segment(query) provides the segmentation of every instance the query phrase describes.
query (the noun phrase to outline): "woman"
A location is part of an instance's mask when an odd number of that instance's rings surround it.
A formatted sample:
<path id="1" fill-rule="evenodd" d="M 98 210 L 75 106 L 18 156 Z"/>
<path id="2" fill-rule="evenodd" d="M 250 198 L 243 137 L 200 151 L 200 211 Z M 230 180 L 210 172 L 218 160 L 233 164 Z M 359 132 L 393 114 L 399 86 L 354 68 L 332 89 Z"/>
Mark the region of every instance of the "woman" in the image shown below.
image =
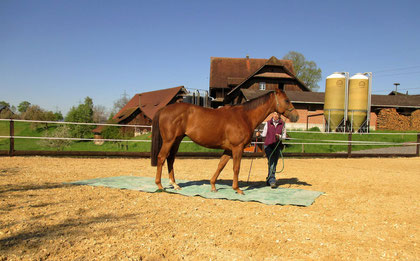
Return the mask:
<path id="1" fill-rule="evenodd" d="M 265 153 L 268 160 L 268 175 L 266 179 L 266 183 L 273 189 L 277 187 L 276 182 L 276 176 L 275 178 L 276 168 L 277 164 L 280 153 L 283 147 L 282 140 L 286 139 L 286 131 L 285 122 L 282 120 L 277 112 L 274 112 L 272 119 L 266 122 L 264 129 L 262 133 L 257 132 L 255 136 L 260 136 L 265 137 L 264 148 Z"/>

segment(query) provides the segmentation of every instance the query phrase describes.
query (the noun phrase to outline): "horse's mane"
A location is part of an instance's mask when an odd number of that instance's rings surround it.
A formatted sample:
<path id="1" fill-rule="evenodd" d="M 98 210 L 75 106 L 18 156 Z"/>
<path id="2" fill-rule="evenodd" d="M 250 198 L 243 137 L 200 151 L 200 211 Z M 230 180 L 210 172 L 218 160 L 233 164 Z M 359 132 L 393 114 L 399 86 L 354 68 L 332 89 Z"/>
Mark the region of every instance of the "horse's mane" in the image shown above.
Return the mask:
<path id="1" fill-rule="evenodd" d="M 245 110 L 250 110 L 255 108 L 267 102 L 267 101 L 270 97 L 271 93 L 275 92 L 273 91 L 271 91 L 257 98 L 253 99 L 250 100 L 242 104 L 238 104 L 243 106 Z"/>

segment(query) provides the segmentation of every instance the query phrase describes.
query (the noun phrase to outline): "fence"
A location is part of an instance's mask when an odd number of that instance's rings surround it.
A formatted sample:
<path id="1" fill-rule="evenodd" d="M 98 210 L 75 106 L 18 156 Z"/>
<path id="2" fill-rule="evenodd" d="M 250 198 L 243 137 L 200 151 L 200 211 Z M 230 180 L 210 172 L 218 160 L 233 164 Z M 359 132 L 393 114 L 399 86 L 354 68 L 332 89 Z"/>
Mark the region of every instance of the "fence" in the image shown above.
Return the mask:
<path id="1" fill-rule="evenodd" d="M 353 140 L 355 134 L 349 133 L 328 133 L 328 135 L 341 135 L 340 139 L 313 139 L 293 137 L 283 143 L 288 146 L 298 146 L 302 148 L 300 152 L 286 150 L 284 154 L 287 157 L 373 157 L 418 157 L 420 149 L 420 133 L 376 133 L 362 134 L 365 140 Z M 27 155 L 50 156 L 101 156 L 108 157 L 112 156 L 131 157 L 150 157 L 150 151 L 145 150 L 143 145 L 143 151 L 115 151 L 93 150 L 67 150 L 63 151 L 51 150 L 23 149 L 16 149 L 15 140 L 56 140 L 83 141 L 94 142 L 99 140 L 94 138 L 57 137 L 41 136 L 32 136 L 16 135 L 15 130 L 15 123 L 30 123 L 43 124 L 105 126 L 112 126 L 134 128 L 151 129 L 151 126 L 137 125 L 106 124 L 45 121 L 22 120 L 6 119 L 0 119 L 0 122 L 9 122 L 9 135 L 0 136 L 0 148 L 5 145 L 5 140 L 8 140 L 9 145 L 8 149 L 0 149 L 0 155 L 5 156 L 23 156 Z M 411 141 L 405 142 L 376 141 L 372 139 L 365 139 L 370 135 L 385 135 L 412 136 Z M 183 151 L 176 155 L 183 157 L 221 157 L 222 151 L 199 151 L 191 152 Z M 314 146 L 346 146 L 347 150 L 338 152 L 307 152 L 306 148 Z M 134 143 L 141 143 L 150 144 L 151 139 L 100 139 L 101 142 Z M 354 148 L 360 146 L 368 146 L 372 147 L 377 146 L 392 148 L 397 148 L 397 150 L 388 149 L 388 151 L 383 152 L 379 152 L 375 150 L 365 151 L 354 151 Z M 321 135 L 327 135 L 320 132 L 306 131 L 287 131 L 291 136 L 295 136 L 312 134 Z M 244 153 L 243 157 L 260 157 L 264 156 L 262 152 L 255 152 L 251 153 Z M 401 148 L 411 148 L 413 152 L 401 152 Z M 253 141 L 252 144 L 261 146 L 262 142 Z M 193 143 L 185 140 L 181 143 Z M 6 128 L 3 125 L 3 132 Z"/>

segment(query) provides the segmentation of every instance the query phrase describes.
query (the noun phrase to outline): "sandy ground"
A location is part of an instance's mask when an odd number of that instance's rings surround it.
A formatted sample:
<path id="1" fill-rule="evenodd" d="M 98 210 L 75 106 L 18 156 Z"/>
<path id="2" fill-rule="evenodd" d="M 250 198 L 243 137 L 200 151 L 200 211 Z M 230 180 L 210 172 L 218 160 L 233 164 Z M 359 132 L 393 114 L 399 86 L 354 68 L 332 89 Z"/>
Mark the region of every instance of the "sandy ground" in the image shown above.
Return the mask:
<path id="1" fill-rule="evenodd" d="M 420 260 L 419 234 L 420 222 L 419 194 L 420 190 L 420 158 L 370 159 L 285 159 L 285 171 L 277 177 L 282 186 L 327 192 L 310 207 L 282 206 L 270 206 L 259 203 L 208 199 L 163 193 L 147 193 L 98 187 L 63 185 L 63 182 L 122 175 L 154 176 L 155 170 L 146 159 L 103 159 L 24 157 L 0 157 L 0 260 L 34 259 L 71 260 L 159 260 L 164 258 L 171 260 L 244 260 L 320 260 L 376 260 L 381 259 L 404 260 Z M 175 163 L 176 177 L 180 179 L 197 180 L 209 180 L 219 160 L 213 159 L 178 159 Z M 266 160 L 258 159 L 253 162 L 250 182 L 260 182 L 264 180 L 266 171 Z M 242 161 L 240 180 L 247 181 L 251 158 Z M 219 177 L 224 180 L 232 180 L 232 161 Z"/>

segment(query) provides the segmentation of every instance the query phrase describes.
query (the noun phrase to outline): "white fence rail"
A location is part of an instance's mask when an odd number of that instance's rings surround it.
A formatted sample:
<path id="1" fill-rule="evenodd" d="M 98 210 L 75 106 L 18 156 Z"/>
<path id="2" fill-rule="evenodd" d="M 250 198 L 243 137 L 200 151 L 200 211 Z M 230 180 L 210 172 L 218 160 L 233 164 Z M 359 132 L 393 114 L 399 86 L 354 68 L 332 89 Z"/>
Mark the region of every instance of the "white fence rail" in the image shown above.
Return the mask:
<path id="1" fill-rule="evenodd" d="M 404 135 L 413 136 L 417 135 L 417 142 L 405 142 L 403 143 L 399 142 L 359 140 L 342 140 L 320 139 L 293 138 L 289 138 L 283 143 L 287 145 L 321 145 L 348 146 L 350 147 L 356 145 L 383 146 L 415 146 L 419 147 L 420 143 L 419 141 L 420 137 L 420 133 L 414 133 L 408 132 L 406 133 L 367 133 L 359 134 L 364 136 L 369 135 Z M 42 137 L 22 136 L 18 136 L 11 132 L 11 135 L 6 135 L 0 136 L 0 139 L 10 139 L 11 141 L 15 139 L 27 139 L 50 140 L 60 140 L 81 141 L 126 142 L 141 142 L 150 143 L 151 140 L 144 139 L 140 140 L 134 139 L 109 139 L 62 137 Z M 0 119 L 0 122 L 18 122 L 35 123 L 46 124 L 69 125 L 107 126 L 125 127 L 149 129 L 151 130 L 153 126 L 143 125 L 113 124 L 105 123 L 87 123 L 75 122 L 53 121 L 30 120 L 10 119 Z M 288 130 L 288 133 L 323 134 L 322 132 L 310 131 L 306 131 Z M 344 135 L 348 136 L 355 135 L 350 133 L 329 132 L 325 134 Z M 264 143 L 262 142 L 251 141 L 251 145 L 259 144 L 259 145 Z M 194 143 L 191 141 L 181 141 L 184 143 Z M 417 149 L 417 155 L 418 153 L 418 147 Z"/>

